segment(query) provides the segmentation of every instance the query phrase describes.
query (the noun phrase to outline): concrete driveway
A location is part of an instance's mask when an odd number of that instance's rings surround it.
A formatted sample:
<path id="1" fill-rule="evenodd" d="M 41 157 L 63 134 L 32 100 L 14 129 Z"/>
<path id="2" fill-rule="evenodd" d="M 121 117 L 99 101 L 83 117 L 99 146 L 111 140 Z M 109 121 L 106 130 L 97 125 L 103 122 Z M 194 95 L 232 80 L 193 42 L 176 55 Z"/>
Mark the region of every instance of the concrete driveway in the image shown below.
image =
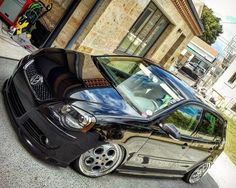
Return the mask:
<path id="1" fill-rule="evenodd" d="M 12 40 L 9 35 L 3 28 L 7 28 L 8 26 L 0 20 L 0 46 L 0 57 L 6 57 L 12 59 L 20 59 L 20 58 L 25 56 L 29 54 L 29 52 Z"/>
<path id="2" fill-rule="evenodd" d="M 0 95 L 0 188 L 7 188 L 20 187 L 24 188 L 45 187 L 49 188 L 64 187 L 70 188 L 71 187 L 104 187 L 102 188 L 120 187 L 124 188 L 128 187 L 139 188 L 150 187 L 185 188 L 189 187 L 200 188 L 212 188 L 219 187 L 213 178 L 208 173 L 198 184 L 192 185 L 187 184 L 180 179 L 168 179 L 148 177 L 122 175 L 115 173 L 111 175 L 93 179 L 84 177 L 69 168 L 64 168 L 54 167 L 36 159 L 27 152 L 20 143 L 12 127 L 6 112 L 2 95 Z M 2 87 L 4 80 L 9 77 L 17 63 L 16 61 L 5 60 L 0 58 L 0 89 Z"/>

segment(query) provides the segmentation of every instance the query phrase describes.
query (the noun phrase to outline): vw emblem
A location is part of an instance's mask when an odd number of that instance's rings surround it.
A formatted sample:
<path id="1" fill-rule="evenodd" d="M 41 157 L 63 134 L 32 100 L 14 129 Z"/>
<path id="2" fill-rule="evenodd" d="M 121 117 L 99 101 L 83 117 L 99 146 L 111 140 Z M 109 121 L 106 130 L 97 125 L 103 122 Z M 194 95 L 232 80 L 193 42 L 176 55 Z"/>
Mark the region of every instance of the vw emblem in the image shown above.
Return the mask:
<path id="1" fill-rule="evenodd" d="M 32 76 L 30 80 L 30 84 L 33 85 L 38 85 L 43 83 L 43 76 L 36 74 Z"/>

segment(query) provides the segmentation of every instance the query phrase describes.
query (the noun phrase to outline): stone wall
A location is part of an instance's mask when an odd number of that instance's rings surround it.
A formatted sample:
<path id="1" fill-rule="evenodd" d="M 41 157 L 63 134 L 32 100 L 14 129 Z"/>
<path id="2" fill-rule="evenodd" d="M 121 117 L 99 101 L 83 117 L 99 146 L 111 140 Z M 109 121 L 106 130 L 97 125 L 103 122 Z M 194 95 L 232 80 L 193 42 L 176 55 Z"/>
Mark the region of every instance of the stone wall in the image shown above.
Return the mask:
<path id="1" fill-rule="evenodd" d="M 136 0 L 112 0 L 109 4 L 103 13 L 91 29 L 87 36 L 82 42 L 79 47 L 75 49 L 79 51 L 84 51 L 86 48 L 86 52 L 90 52 L 92 54 L 113 54 L 114 51 L 125 36 L 131 27 L 138 17 L 142 12 L 149 2 L 149 0 L 144 0 L 140 1 Z"/>
<path id="2" fill-rule="evenodd" d="M 151 0 L 103 0 L 103 4 L 99 8 L 94 17 L 82 33 L 75 45 L 73 47 L 74 50 L 91 54 L 113 54 L 124 37 L 125 37 L 129 30 Z M 190 40 L 192 39 L 193 35 L 192 31 L 181 16 L 171 0 L 153 0 L 158 7 L 169 20 L 171 23 L 165 31 L 152 47 L 146 55 L 146 57 L 152 60 L 158 64 L 164 59 L 165 61 L 163 64 L 164 67 L 168 68 L 175 59 L 185 47 Z M 82 0 L 73 15 L 56 40 L 53 45 L 59 47 L 65 47 L 67 43 L 73 35 L 94 4 L 95 0 Z M 183 34 L 185 38 L 175 49 L 171 48 Z M 172 54 L 165 55 L 170 52 Z"/>
<path id="3" fill-rule="evenodd" d="M 80 4 L 78 6 L 58 36 L 54 42 L 52 46 L 57 47 L 64 48 L 76 31 L 94 4 L 96 0 L 81 0 Z M 47 30 L 51 31 L 54 29 L 58 22 L 64 14 L 67 8 L 73 0 L 42 0 L 47 6 L 49 3 L 53 3 L 53 7 L 51 11 L 44 15 L 40 20 L 43 25 L 47 28 Z M 103 0 L 106 1 L 108 0 Z"/>
<path id="4" fill-rule="evenodd" d="M 169 66 L 181 52 L 192 38 L 194 36 L 191 30 L 186 23 L 177 10 L 173 4 L 171 0 L 155 0 L 155 2 L 160 10 L 163 12 L 172 24 L 173 26 L 171 32 L 169 32 L 162 43 L 158 45 L 158 48 L 150 55 L 149 53 L 149 58 L 158 63 L 160 62 L 172 46 L 178 39 L 181 35 L 182 34 L 186 37 L 184 41 L 178 47 L 173 54 L 169 54 L 170 59 L 167 59 L 165 64 L 164 65 L 167 69 Z"/>
<path id="5" fill-rule="evenodd" d="M 63 16 L 66 9 L 69 5 L 71 2 L 71 0 L 40 0 L 47 5 L 53 2 L 53 7 L 51 11 L 44 15 L 40 20 L 43 25 L 50 31 L 52 31 L 62 16 Z"/>
<path id="6" fill-rule="evenodd" d="M 93 54 L 113 54 L 116 49 L 129 30 L 147 5 L 151 0 L 144 0 L 140 1 L 134 0 L 116 0 L 110 2 L 106 9 L 91 29 L 83 41 L 76 45 L 75 50 Z M 173 54 L 169 54 L 169 59 L 166 60 L 165 67 L 168 67 L 180 53 L 182 49 L 184 49 L 188 42 L 192 39 L 193 35 L 191 30 L 181 16 L 173 4 L 171 0 L 154 0 L 158 7 L 165 15 L 169 20 L 171 24 L 157 41 L 146 55 L 146 57 L 154 61 L 158 64 L 177 40 L 182 34 L 185 36 L 185 40 L 177 47 L 175 51 L 171 50 Z"/>
<path id="7" fill-rule="evenodd" d="M 76 31 L 77 29 L 81 24 L 84 19 L 87 15 L 89 11 L 92 7 L 94 4 L 96 0 L 82 0 L 80 4 L 78 6 L 65 26 L 60 33 L 53 45 L 56 46 L 58 46 L 64 48 Z"/>

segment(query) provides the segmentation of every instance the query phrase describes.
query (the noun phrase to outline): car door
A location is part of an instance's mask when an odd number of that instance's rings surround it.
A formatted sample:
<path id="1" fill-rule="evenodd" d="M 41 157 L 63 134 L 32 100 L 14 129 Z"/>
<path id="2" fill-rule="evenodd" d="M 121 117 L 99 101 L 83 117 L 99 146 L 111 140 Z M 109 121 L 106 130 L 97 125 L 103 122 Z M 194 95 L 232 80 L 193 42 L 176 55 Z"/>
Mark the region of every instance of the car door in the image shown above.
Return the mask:
<path id="1" fill-rule="evenodd" d="M 224 121 L 219 117 L 213 113 L 209 111 L 205 110 L 203 114 L 202 119 L 197 128 L 193 136 L 193 141 L 190 145 L 190 147 L 188 151 L 188 154 L 186 154 L 187 157 L 196 164 L 202 161 L 212 155 L 219 155 L 223 149 L 223 145 L 222 145 L 224 134 Z"/>
<path id="2" fill-rule="evenodd" d="M 184 157 L 189 148 L 189 144 L 193 141 L 191 136 L 199 122 L 202 112 L 202 108 L 195 105 L 186 105 L 180 107 L 173 111 L 162 120 L 159 124 L 157 123 L 151 126 L 152 128 L 152 132 L 148 140 L 140 150 L 137 156 L 143 159 L 143 164 L 142 162 L 143 167 L 150 168 L 155 168 L 169 170 L 183 170 L 183 168 L 188 168 L 192 163 L 192 161 L 189 161 Z M 162 128 L 166 124 L 171 124 L 175 126 L 181 135 L 179 139 L 174 139 L 164 132 Z"/>

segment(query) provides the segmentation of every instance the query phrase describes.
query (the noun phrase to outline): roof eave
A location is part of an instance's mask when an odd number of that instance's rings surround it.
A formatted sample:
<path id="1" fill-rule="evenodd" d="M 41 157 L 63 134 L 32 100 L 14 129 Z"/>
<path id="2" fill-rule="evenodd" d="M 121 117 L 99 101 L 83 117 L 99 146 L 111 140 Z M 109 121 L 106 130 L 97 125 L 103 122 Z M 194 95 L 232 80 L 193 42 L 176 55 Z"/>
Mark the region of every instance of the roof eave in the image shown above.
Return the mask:
<path id="1" fill-rule="evenodd" d="M 203 35 L 204 29 L 203 25 L 199 17 L 195 7 L 192 1 L 193 0 L 172 0 L 173 3 L 181 15 L 188 25 L 192 31 L 194 35 L 199 36 Z"/>

